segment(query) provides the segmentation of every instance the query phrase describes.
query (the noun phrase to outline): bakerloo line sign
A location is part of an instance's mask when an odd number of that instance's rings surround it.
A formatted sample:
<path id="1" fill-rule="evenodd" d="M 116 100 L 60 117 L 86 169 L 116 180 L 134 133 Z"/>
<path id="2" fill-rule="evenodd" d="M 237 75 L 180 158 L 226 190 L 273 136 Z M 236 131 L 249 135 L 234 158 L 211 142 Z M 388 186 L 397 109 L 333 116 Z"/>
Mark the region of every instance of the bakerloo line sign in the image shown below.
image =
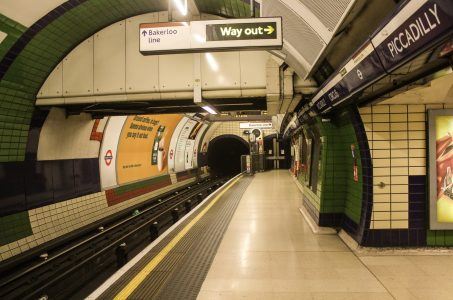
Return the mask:
<path id="1" fill-rule="evenodd" d="M 282 35 L 282 26 L 281 17 L 274 17 L 270 18 L 258 18 L 226 20 L 193 21 L 187 22 L 144 23 L 139 25 L 140 43 L 140 52 L 144 55 L 166 54 L 171 53 L 204 52 L 228 50 L 246 50 L 261 49 L 266 50 L 281 49 L 283 44 Z"/>

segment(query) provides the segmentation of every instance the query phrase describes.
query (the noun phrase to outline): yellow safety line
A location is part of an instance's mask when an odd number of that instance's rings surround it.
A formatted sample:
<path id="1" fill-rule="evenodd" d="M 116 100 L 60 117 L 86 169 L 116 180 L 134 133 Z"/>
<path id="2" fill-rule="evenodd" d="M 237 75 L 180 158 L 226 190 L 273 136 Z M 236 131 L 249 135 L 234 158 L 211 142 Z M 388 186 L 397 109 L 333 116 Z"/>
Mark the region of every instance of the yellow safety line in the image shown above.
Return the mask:
<path id="1" fill-rule="evenodd" d="M 166 256 L 174 247 L 187 233 L 207 212 L 219 199 L 225 192 L 239 180 L 241 176 L 240 176 L 232 182 L 211 201 L 203 210 L 172 239 L 142 270 L 115 296 L 114 300 L 123 300 L 129 297 L 138 287 L 155 268 Z"/>

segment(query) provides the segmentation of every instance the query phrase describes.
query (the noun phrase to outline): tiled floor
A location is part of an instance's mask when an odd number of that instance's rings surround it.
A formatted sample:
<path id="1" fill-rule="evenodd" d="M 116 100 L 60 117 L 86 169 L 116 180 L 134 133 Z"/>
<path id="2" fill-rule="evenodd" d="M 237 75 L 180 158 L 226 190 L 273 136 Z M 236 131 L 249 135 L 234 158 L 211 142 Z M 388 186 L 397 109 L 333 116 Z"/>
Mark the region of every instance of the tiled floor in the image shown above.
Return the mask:
<path id="1" fill-rule="evenodd" d="M 453 274 L 453 257 L 449 256 L 428 257 L 418 256 L 381 256 L 377 257 L 369 256 L 357 258 L 337 235 L 314 235 L 298 210 L 301 202 L 301 194 L 287 171 L 275 171 L 257 174 L 245 193 L 230 224 L 199 295 L 198 299 L 375 299 L 453 299 L 453 280 L 446 274 Z"/>
<path id="2" fill-rule="evenodd" d="M 426 300 L 453 299 L 453 256 L 449 255 L 423 255 L 419 256 L 369 256 L 361 257 L 361 259 L 367 266 L 379 279 L 396 299 L 421 299 Z"/>

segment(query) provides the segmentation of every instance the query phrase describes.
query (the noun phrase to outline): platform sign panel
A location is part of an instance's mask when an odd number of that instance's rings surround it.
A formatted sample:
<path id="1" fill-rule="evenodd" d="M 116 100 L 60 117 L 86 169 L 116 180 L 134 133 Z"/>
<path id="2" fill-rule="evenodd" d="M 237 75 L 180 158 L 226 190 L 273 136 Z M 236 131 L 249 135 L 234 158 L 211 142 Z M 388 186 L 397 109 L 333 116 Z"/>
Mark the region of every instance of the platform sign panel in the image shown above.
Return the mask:
<path id="1" fill-rule="evenodd" d="M 245 40 L 268 39 L 272 40 L 277 38 L 277 33 L 276 29 L 277 25 L 277 22 L 258 22 L 260 23 L 255 23 L 215 24 L 206 24 L 206 41 L 228 41 Z"/>
<path id="2" fill-rule="evenodd" d="M 165 54 L 172 53 L 203 52 L 235 50 L 252 50 L 261 49 L 265 50 L 276 49 L 281 49 L 283 44 L 282 33 L 282 24 L 280 16 L 273 18 L 258 18 L 223 20 L 195 21 L 185 22 L 145 23 L 139 25 L 140 43 L 140 52 L 145 55 Z"/>
<path id="3" fill-rule="evenodd" d="M 430 110 L 428 114 L 429 116 L 429 153 L 429 159 L 430 183 L 429 187 L 430 191 L 430 229 L 434 230 L 453 229 L 453 110 Z"/>
<path id="4" fill-rule="evenodd" d="M 174 50 L 178 50 L 190 48 L 191 32 L 189 22 L 165 22 L 167 23 L 162 23 L 140 24 L 140 52 Z"/>
<path id="5" fill-rule="evenodd" d="M 273 126 L 272 122 L 242 122 L 238 125 L 240 125 L 240 129 L 253 129 L 257 128 L 262 129 L 271 129 Z"/>
<path id="6" fill-rule="evenodd" d="M 450 34 L 453 28 L 453 1 L 449 0 L 420 0 L 416 1 L 410 1 L 385 26 L 372 40 L 372 42 L 379 56 L 381 62 L 388 72 L 397 67 L 409 57 L 416 55 L 422 49 L 430 47 L 439 40 L 444 38 Z"/>

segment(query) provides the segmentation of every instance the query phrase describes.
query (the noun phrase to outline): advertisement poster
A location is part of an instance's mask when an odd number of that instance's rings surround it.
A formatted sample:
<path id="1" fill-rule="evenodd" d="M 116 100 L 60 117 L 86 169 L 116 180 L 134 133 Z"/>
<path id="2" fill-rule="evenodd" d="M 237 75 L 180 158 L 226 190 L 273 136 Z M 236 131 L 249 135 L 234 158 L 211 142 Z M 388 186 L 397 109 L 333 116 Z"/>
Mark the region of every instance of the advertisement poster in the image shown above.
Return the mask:
<path id="1" fill-rule="evenodd" d="M 201 141 L 205 134 L 207 129 L 208 129 L 209 125 L 205 124 L 202 124 L 202 126 L 197 135 L 195 141 L 195 146 L 193 149 L 193 166 L 191 167 L 195 168 L 199 166 L 198 157 L 198 151 L 202 152 L 202 150 L 198 148 L 202 148 L 202 145 L 200 145 Z"/>
<path id="2" fill-rule="evenodd" d="M 306 186 L 311 186 L 311 171 L 312 149 L 312 140 L 310 131 L 304 130 L 303 143 L 303 161 L 304 169 L 303 167 L 304 173 L 304 181 Z"/>
<path id="3" fill-rule="evenodd" d="M 429 110 L 429 142 L 430 196 L 430 229 L 453 229 L 453 135 L 453 110 Z"/>
<path id="4" fill-rule="evenodd" d="M 185 157 L 185 168 L 186 170 L 194 168 L 194 162 L 193 155 L 195 148 L 196 143 L 195 142 L 196 138 L 198 135 L 204 123 L 200 122 L 196 122 L 191 131 L 187 139 L 184 157 Z"/>
<path id="5" fill-rule="evenodd" d="M 179 137 L 186 124 L 189 119 L 187 116 L 183 116 L 181 120 L 174 131 L 173 136 L 172 136 L 169 149 L 168 164 L 169 173 L 175 173 L 176 171 L 176 151 L 178 147 L 179 143 Z"/>
<path id="6" fill-rule="evenodd" d="M 103 139 L 100 151 L 99 158 L 101 185 L 103 189 L 114 186 L 118 185 L 117 181 L 116 170 L 116 161 L 118 142 L 123 127 L 127 117 L 123 116 L 113 116 L 108 118 L 107 124 L 104 131 Z"/>
<path id="7" fill-rule="evenodd" d="M 116 158 L 117 183 L 122 184 L 135 181 L 166 174 L 168 173 L 168 150 L 173 133 L 176 127 L 181 120 L 183 116 L 174 114 L 167 115 L 141 115 L 127 117 L 118 140 L 118 146 Z"/>
<path id="8" fill-rule="evenodd" d="M 197 124 L 198 122 L 194 120 L 190 119 L 185 123 L 185 124 L 179 135 L 179 137 L 177 141 L 175 155 L 175 171 L 178 172 L 185 171 L 188 157 L 186 157 L 186 148 L 188 147 L 187 143 L 188 139 L 190 144 L 189 136 L 194 128 Z"/>

